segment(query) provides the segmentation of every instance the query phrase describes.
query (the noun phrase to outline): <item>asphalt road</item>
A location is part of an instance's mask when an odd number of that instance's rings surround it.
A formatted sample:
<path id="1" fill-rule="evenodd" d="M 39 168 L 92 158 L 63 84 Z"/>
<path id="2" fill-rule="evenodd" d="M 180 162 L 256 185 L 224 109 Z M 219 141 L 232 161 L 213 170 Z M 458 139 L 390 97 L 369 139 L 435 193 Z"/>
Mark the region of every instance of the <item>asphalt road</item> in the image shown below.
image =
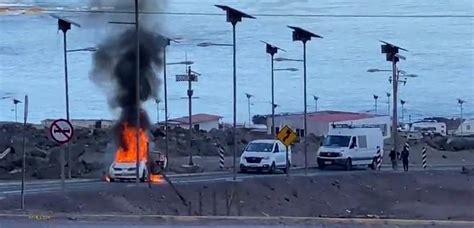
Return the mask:
<path id="1" fill-rule="evenodd" d="M 67 180 L 65 184 L 65 191 L 87 191 L 106 190 L 111 188 L 126 187 L 131 187 L 136 185 L 133 181 L 129 182 L 119 182 L 109 183 L 101 180 L 93 179 L 75 179 L 71 180 Z M 233 181 L 233 176 L 232 172 L 223 171 L 223 172 L 187 174 L 168 175 L 169 179 L 176 185 L 185 184 Z M 27 182 L 25 186 L 25 194 L 37 194 L 62 191 L 62 186 L 60 180 L 36 180 Z M 6 182 L 0 182 L 0 199 L 10 196 L 21 194 L 21 183 L 17 181 L 8 181 Z M 308 176 L 341 175 L 351 174 L 353 172 L 377 172 L 375 171 L 362 169 L 347 171 L 335 169 L 329 170 L 320 170 L 313 168 L 308 169 Z M 279 174 L 252 173 L 245 174 L 237 173 L 237 181 L 253 178 L 268 178 L 286 176 L 283 173 Z M 431 167 L 426 170 L 461 170 L 461 166 L 457 165 L 441 165 L 437 166 Z M 290 176 L 304 176 L 304 169 L 300 168 L 296 168 L 290 171 Z M 404 172 L 402 171 L 392 171 L 389 166 L 382 167 L 382 172 Z M 410 172 L 416 172 L 423 171 L 423 168 L 412 167 Z M 140 183 L 139 186 L 148 187 L 148 183 Z M 153 185 L 158 185 L 167 184 L 164 182 L 159 183 L 153 183 Z"/>

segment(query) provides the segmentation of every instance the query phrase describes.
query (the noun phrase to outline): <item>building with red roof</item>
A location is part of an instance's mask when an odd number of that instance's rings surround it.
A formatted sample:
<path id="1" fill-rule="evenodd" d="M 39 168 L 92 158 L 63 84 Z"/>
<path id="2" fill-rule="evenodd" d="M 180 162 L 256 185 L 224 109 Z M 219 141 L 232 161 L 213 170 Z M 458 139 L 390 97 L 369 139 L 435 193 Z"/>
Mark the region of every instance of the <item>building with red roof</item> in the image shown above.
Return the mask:
<path id="1" fill-rule="evenodd" d="M 371 114 L 369 113 L 363 113 L 339 111 L 319 111 L 317 112 L 311 112 L 307 114 L 307 123 L 308 133 L 318 136 L 322 136 L 327 134 L 331 125 L 334 124 L 369 125 L 376 125 L 380 127 L 385 138 L 390 138 L 391 120 L 389 116 Z M 275 116 L 275 121 L 276 133 L 284 126 L 287 125 L 294 129 L 301 137 L 307 134 L 304 131 L 304 113 L 285 113 L 283 114 L 279 114 Z M 267 116 L 267 125 L 268 133 L 271 134 L 271 116 Z"/>
<path id="2" fill-rule="evenodd" d="M 209 131 L 212 129 L 218 129 L 222 118 L 224 117 L 216 115 L 201 113 L 198 114 L 195 114 L 191 116 L 192 125 L 194 129 L 198 130 L 202 130 Z M 189 129 L 189 120 L 188 116 L 172 119 L 167 120 L 170 127 L 180 127 L 185 129 Z"/>

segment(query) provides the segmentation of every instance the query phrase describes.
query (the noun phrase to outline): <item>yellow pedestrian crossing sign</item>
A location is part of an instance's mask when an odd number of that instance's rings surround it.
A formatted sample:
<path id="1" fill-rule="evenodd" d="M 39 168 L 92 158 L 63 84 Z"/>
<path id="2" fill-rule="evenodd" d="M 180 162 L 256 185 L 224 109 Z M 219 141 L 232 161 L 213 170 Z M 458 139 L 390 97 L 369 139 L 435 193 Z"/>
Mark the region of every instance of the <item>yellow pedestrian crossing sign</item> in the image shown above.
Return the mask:
<path id="1" fill-rule="evenodd" d="M 287 146 L 291 145 L 292 144 L 296 141 L 298 137 L 296 133 L 289 127 L 288 126 L 284 126 L 277 135 L 277 139 Z"/>

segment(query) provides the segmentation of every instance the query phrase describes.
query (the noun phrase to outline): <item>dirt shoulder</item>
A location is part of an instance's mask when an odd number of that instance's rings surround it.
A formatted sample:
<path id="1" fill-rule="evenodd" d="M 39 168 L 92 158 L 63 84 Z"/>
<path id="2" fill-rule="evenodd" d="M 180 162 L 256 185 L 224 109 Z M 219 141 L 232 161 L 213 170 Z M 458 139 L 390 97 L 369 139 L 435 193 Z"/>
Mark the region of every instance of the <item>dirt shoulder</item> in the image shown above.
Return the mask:
<path id="1" fill-rule="evenodd" d="M 314 217 L 338 217 L 365 218 L 369 217 L 415 219 L 458 220 L 474 220 L 474 176 L 462 174 L 456 171 L 425 171 L 423 172 L 394 173 L 358 172 L 310 177 L 295 177 L 288 180 L 280 176 L 244 180 L 240 182 L 232 182 L 178 185 L 179 190 L 192 205 L 191 215 L 287 216 Z M 152 188 L 127 186 L 123 183 L 111 183 L 111 188 L 106 191 L 76 192 L 63 195 L 59 193 L 38 195 L 28 195 L 26 199 L 28 210 L 62 213 L 115 214 L 190 215 L 188 210 L 168 185 L 159 185 Z M 18 206 L 19 198 L 14 197 L 2 199 L 0 206 L 0 210 L 8 211 Z M 228 199 L 232 199 L 232 204 Z"/>

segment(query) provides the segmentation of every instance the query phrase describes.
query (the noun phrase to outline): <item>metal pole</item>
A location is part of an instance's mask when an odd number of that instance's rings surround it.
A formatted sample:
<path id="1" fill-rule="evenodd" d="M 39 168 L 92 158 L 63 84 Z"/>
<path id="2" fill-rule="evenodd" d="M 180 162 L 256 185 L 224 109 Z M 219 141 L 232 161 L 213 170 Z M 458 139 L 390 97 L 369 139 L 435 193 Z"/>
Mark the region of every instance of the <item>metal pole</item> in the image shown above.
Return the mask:
<path id="1" fill-rule="evenodd" d="M 463 102 L 460 103 L 461 118 L 460 126 L 461 128 L 461 136 L 463 136 Z"/>
<path id="2" fill-rule="evenodd" d="M 390 97 L 391 96 L 387 95 L 388 103 L 388 112 L 387 113 L 390 117 L 390 110 L 391 106 L 390 101 Z"/>
<path id="3" fill-rule="evenodd" d="M 377 98 L 374 98 L 375 102 L 375 115 L 377 115 L 377 110 L 378 112 L 377 107 L 378 109 L 377 104 Z"/>
<path id="4" fill-rule="evenodd" d="M 160 121 L 159 114 L 160 114 L 159 111 L 159 104 L 160 102 L 157 97 L 156 101 L 157 107 L 157 125 L 159 125 L 159 119 Z"/>
<path id="5" fill-rule="evenodd" d="M 164 86 L 164 90 L 165 110 L 165 155 L 168 163 L 169 161 L 169 144 L 168 125 L 168 107 L 167 88 L 167 70 L 166 51 L 166 47 L 165 45 L 163 52 L 163 59 L 164 65 L 163 70 Z M 164 168 L 167 169 L 167 167 Z"/>
<path id="6" fill-rule="evenodd" d="M 319 111 L 318 110 L 318 98 L 313 99 L 315 100 L 315 112 Z"/>
<path id="7" fill-rule="evenodd" d="M 398 131 L 397 132 L 398 124 L 397 106 L 398 104 L 397 100 L 398 98 L 398 79 L 399 73 L 396 65 L 396 61 L 392 61 L 393 81 L 393 108 L 392 127 L 393 147 L 396 153 L 397 151 L 397 147 L 398 147 L 397 143 Z"/>
<path id="8" fill-rule="evenodd" d="M 23 130 L 22 149 L 23 156 L 22 161 L 22 174 L 21 193 L 21 208 L 22 210 L 25 209 L 25 197 L 24 193 L 25 189 L 26 169 L 26 150 L 25 152 L 26 144 L 26 129 L 28 110 L 28 97 L 26 94 L 25 98 L 24 103 L 25 101 L 24 108 L 25 106 L 24 113 L 24 119 Z"/>
<path id="9" fill-rule="evenodd" d="M 189 127 L 189 141 L 190 145 L 189 152 L 189 165 L 192 166 L 194 165 L 193 160 L 192 149 L 193 151 L 193 133 L 192 114 L 192 97 L 193 93 L 192 86 L 192 76 L 191 67 L 188 67 L 188 89 L 187 93 L 188 97 L 188 111 L 189 117 L 188 115 Z"/>
<path id="10" fill-rule="evenodd" d="M 401 109 L 402 109 L 401 112 L 401 122 L 403 125 L 404 121 L 404 104 L 400 105 L 402 106 Z"/>
<path id="11" fill-rule="evenodd" d="M 17 103 L 13 104 L 15 105 L 15 123 L 17 123 Z"/>
<path id="12" fill-rule="evenodd" d="M 249 127 L 251 124 L 251 109 L 250 111 L 251 107 L 249 106 L 251 106 L 250 102 L 250 98 L 252 97 L 248 96 L 248 111 L 249 123 L 248 121 L 249 125 L 248 123 Z"/>
<path id="13" fill-rule="evenodd" d="M 271 135 L 274 136 L 275 136 L 275 109 L 274 92 L 274 54 L 271 54 L 271 100 L 272 104 L 271 129 Z"/>
<path id="14" fill-rule="evenodd" d="M 235 22 L 232 23 L 233 29 L 233 141 L 234 145 L 233 152 L 233 180 L 236 180 L 236 166 L 237 146 L 236 131 L 237 119 L 236 114 L 237 116 L 237 97 L 236 99 L 237 94 L 236 85 L 237 87 L 236 78 L 236 22 L 234 23 Z"/>
<path id="15" fill-rule="evenodd" d="M 304 80 L 303 78 L 304 84 L 304 140 L 304 147 L 305 167 L 305 175 L 309 174 L 308 173 L 308 168 L 307 149 L 307 142 L 306 137 L 308 133 L 307 130 L 307 79 L 306 60 L 306 41 L 303 41 L 303 59 L 304 65 L 303 63 L 304 73 Z"/>
<path id="16" fill-rule="evenodd" d="M 63 31 L 64 49 L 64 66 L 65 82 L 65 86 L 66 106 L 66 117 L 68 121 L 70 121 L 69 108 L 69 99 L 68 80 L 68 72 L 67 53 L 67 31 Z M 72 178 L 71 177 L 71 158 L 70 145 L 68 141 L 67 145 L 67 149 L 68 173 L 68 179 Z M 64 153 L 63 156 L 65 156 Z"/>
<path id="17" fill-rule="evenodd" d="M 136 156 L 136 183 L 138 184 L 140 181 L 139 173 L 140 161 L 140 116 L 141 112 L 140 107 L 140 50 L 139 27 L 139 21 L 138 4 L 138 0 L 135 0 L 135 19 L 136 41 L 136 81 L 136 113 L 137 117 L 136 118 L 136 147 L 137 151 Z"/>
<path id="18" fill-rule="evenodd" d="M 288 179 L 290 170 L 289 161 L 289 154 L 288 149 L 289 151 L 289 146 L 286 145 L 286 165 L 285 163 L 286 171 L 286 176 Z"/>

